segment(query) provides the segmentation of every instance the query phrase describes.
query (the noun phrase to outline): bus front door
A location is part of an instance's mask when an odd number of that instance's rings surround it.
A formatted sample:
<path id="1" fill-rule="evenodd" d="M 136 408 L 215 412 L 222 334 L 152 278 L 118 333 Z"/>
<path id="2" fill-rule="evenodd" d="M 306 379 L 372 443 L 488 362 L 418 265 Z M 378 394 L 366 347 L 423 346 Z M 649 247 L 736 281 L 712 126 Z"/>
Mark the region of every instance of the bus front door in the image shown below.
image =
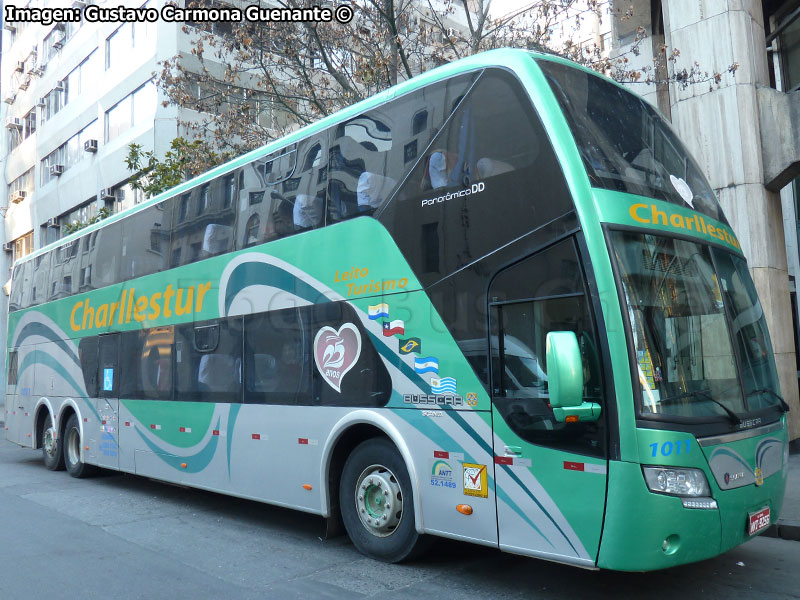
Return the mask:
<path id="1" fill-rule="evenodd" d="M 605 503 L 607 476 L 604 414 L 596 422 L 562 423 L 556 420 L 549 402 L 546 356 L 546 338 L 549 331 L 573 331 L 578 339 L 584 367 L 584 400 L 603 404 L 596 331 L 589 312 L 582 269 L 574 240 L 568 239 L 505 268 L 493 279 L 489 292 L 491 375 L 499 546 L 505 550 L 588 566 L 594 565 L 599 547 Z"/>
<path id="2" fill-rule="evenodd" d="M 115 469 L 119 468 L 119 419 L 119 333 L 114 333 L 100 335 L 98 342 L 98 397 L 95 401 L 96 417 L 99 421 L 93 431 L 87 437 L 90 441 L 89 447 L 95 451 L 95 459 L 98 465 Z"/>

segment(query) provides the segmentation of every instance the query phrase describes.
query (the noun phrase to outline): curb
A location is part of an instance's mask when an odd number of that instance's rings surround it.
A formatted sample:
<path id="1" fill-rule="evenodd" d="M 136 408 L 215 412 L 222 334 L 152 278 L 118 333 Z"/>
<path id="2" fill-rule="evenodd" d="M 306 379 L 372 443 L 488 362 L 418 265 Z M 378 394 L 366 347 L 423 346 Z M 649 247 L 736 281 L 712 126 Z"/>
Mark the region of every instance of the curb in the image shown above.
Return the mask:
<path id="1" fill-rule="evenodd" d="M 762 535 L 768 537 L 777 538 L 792 541 L 800 541 L 800 521 L 780 520 L 778 522 L 770 526 Z"/>

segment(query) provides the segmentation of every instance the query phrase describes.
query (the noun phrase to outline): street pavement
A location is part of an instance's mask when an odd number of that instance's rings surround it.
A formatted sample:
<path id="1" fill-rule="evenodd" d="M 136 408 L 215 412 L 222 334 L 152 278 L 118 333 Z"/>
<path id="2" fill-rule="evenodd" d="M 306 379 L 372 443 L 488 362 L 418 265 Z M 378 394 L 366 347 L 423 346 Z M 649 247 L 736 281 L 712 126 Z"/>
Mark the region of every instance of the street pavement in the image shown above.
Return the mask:
<path id="1" fill-rule="evenodd" d="M 112 472 L 82 480 L 43 468 L 39 451 L 23 449 L 3 440 L 0 444 L 0 600 L 45 597 L 52 599 L 165 598 L 221 599 L 276 598 L 434 598 L 441 600 L 460 598 L 617 598 L 635 595 L 673 600 L 677 597 L 729 600 L 732 596 L 755 599 L 800 598 L 800 547 L 797 542 L 761 536 L 715 559 L 649 574 L 594 572 L 513 555 L 465 543 L 439 540 L 424 558 L 411 564 L 387 565 L 360 556 L 345 536 L 322 541 L 323 521 L 316 516 Z M 791 458 L 790 490 L 798 491 L 800 454 Z M 797 510 L 798 495 L 787 499 L 787 511 Z"/>
<path id="2" fill-rule="evenodd" d="M 764 534 L 773 537 L 777 537 L 791 541 L 800 542 L 800 444 L 796 441 L 790 446 L 789 467 L 789 472 L 783 506 L 779 520 Z"/>

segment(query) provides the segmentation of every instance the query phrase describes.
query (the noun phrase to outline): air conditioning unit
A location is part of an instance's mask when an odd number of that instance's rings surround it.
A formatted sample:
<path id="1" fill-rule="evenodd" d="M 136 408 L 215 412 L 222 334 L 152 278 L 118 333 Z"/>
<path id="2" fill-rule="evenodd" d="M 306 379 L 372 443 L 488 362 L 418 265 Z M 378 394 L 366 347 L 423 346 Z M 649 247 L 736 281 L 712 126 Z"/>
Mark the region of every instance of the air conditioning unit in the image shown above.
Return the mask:
<path id="1" fill-rule="evenodd" d="M 34 59 L 29 61 L 26 73 L 27 75 L 31 76 L 35 74 L 37 67 L 37 63 L 35 59 L 35 55 L 34 54 Z"/>
<path id="2" fill-rule="evenodd" d="M 4 102 L 8 104 L 13 104 L 16 98 L 16 94 L 15 93 L 11 93 L 4 98 Z"/>
<path id="3" fill-rule="evenodd" d="M 30 75 L 26 75 L 22 82 L 19 83 L 19 88 L 23 90 L 27 90 L 29 86 L 31 79 L 30 80 Z"/>
<path id="4" fill-rule="evenodd" d="M 14 247 L 14 243 L 12 242 L 6 242 L 5 244 L 4 242 L 2 247 L 5 252 L 13 252 Z"/>
<path id="5" fill-rule="evenodd" d="M 65 35 L 63 30 L 59 30 L 54 34 L 54 38 L 52 44 L 55 49 L 60 49 L 64 46 Z"/>
<path id="6" fill-rule="evenodd" d="M 17 30 L 15 23 L 11 22 L 5 22 L 4 25 L 4 29 L 5 29 L 13 33 Z"/>
<path id="7" fill-rule="evenodd" d="M 21 130 L 23 126 L 22 120 L 17 117 L 7 117 L 5 121 L 5 127 L 8 129 L 16 129 Z"/>
<path id="8" fill-rule="evenodd" d="M 25 71 L 25 61 L 17 61 L 16 64 L 15 68 L 15 72 L 22 73 Z"/>
<path id="9" fill-rule="evenodd" d="M 45 97 L 41 97 L 38 102 L 36 106 L 40 108 L 44 108 L 46 105 L 46 99 Z"/>
<path id="10" fill-rule="evenodd" d="M 52 177 L 57 177 L 63 174 L 64 170 L 64 165 L 56 164 L 49 167 L 49 175 Z"/>
<path id="11" fill-rule="evenodd" d="M 98 140 L 94 139 L 90 139 L 84 142 L 84 151 L 87 152 L 96 153 L 98 150 Z"/>
<path id="12" fill-rule="evenodd" d="M 49 218 L 46 223 L 46 226 L 49 227 L 55 228 L 59 227 L 59 223 L 58 218 L 54 217 L 53 218 Z"/>
<path id="13" fill-rule="evenodd" d="M 72 6 L 73 8 L 84 9 L 87 5 L 88 3 L 84 0 L 74 0 L 73 4 L 72 2 Z"/>
<path id="14" fill-rule="evenodd" d="M 113 189 L 108 188 L 104 188 L 100 190 L 99 196 L 99 200 L 104 201 L 117 200 Z"/>
<path id="15" fill-rule="evenodd" d="M 36 66 L 33 71 L 33 74 L 39 77 L 43 76 L 45 69 L 46 65 L 45 64 L 41 64 L 41 65 Z"/>
<path id="16" fill-rule="evenodd" d="M 17 204 L 21 202 L 26 198 L 27 192 L 24 190 L 20 190 L 11 194 L 10 201 L 13 203 Z"/>
<path id="17" fill-rule="evenodd" d="M 59 81 L 59 82 L 53 89 L 53 91 L 58 92 L 63 92 L 65 88 L 64 82 L 63 81 Z"/>

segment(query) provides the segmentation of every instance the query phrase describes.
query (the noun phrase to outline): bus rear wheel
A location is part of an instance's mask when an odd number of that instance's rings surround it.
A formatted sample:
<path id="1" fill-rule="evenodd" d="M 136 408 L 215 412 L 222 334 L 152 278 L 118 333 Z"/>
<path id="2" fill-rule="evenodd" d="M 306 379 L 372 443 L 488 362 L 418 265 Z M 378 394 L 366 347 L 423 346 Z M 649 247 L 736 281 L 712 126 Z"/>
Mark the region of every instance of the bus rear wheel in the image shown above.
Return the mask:
<path id="1" fill-rule="evenodd" d="M 382 438 L 374 438 L 363 442 L 353 450 L 345 463 L 340 481 L 339 498 L 343 522 L 350 538 L 359 551 L 370 558 L 392 563 L 410 559 L 420 554 L 426 546 L 426 539 L 416 532 L 412 488 L 407 470 L 401 455 L 390 441 Z"/>
<path id="2" fill-rule="evenodd" d="M 46 468 L 53 471 L 63 470 L 65 466 L 63 454 L 61 446 L 61 441 L 53 424 L 52 418 L 48 412 L 43 424 L 41 433 L 43 462 Z"/>
<path id="3" fill-rule="evenodd" d="M 79 423 L 77 416 L 73 413 L 67 421 L 63 443 L 63 460 L 67 470 L 70 475 L 77 478 L 83 478 L 93 473 L 95 469 L 94 467 L 85 463 L 81 459 L 81 437 Z"/>

